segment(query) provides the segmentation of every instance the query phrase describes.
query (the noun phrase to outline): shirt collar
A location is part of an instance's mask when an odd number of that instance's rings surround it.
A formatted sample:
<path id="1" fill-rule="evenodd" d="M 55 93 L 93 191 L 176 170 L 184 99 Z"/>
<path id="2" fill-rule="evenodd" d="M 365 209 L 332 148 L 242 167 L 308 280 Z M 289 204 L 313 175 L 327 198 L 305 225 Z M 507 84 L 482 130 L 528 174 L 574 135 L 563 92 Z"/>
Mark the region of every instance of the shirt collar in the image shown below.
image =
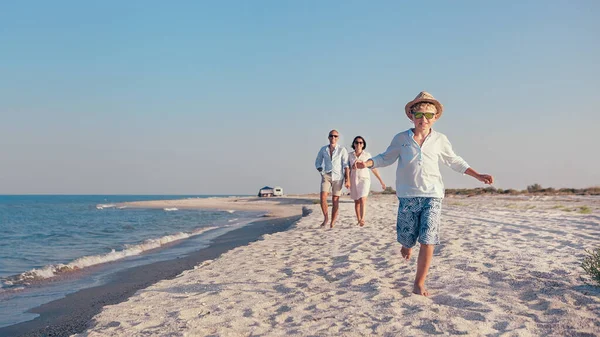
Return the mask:
<path id="1" fill-rule="evenodd" d="M 414 137 L 414 133 L 411 127 L 409 130 L 408 128 L 408 133 L 410 137 Z M 433 135 L 433 134 L 437 132 L 436 131 L 432 129 L 430 129 L 430 132 L 428 136 Z"/>

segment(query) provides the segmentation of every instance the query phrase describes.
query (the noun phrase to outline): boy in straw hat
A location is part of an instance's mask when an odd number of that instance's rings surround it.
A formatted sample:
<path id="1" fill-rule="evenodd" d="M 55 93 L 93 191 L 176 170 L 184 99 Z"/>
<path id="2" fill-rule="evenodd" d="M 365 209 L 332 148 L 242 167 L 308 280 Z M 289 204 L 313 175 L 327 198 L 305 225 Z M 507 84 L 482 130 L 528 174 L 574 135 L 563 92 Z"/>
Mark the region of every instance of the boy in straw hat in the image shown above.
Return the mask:
<path id="1" fill-rule="evenodd" d="M 410 259 L 414 245 L 419 242 L 420 246 L 413 292 L 425 296 L 430 295 L 425 287 L 425 281 L 432 258 L 435 244 L 439 244 L 438 230 L 441 218 L 442 200 L 444 196 L 444 187 L 439 168 L 440 161 L 459 173 L 467 174 L 486 184 L 493 184 L 493 176 L 476 173 L 462 158 L 455 154 L 446 136 L 431 129 L 433 125 L 443 114 L 443 105 L 427 92 L 421 92 L 415 99 L 406 104 L 405 109 L 406 116 L 414 123 L 414 127 L 396 135 L 385 152 L 365 161 L 356 163 L 356 168 L 386 167 L 398 161 L 396 173 L 396 189 L 399 202 L 397 221 L 397 241 L 402 244 L 401 253 L 406 260 Z"/>

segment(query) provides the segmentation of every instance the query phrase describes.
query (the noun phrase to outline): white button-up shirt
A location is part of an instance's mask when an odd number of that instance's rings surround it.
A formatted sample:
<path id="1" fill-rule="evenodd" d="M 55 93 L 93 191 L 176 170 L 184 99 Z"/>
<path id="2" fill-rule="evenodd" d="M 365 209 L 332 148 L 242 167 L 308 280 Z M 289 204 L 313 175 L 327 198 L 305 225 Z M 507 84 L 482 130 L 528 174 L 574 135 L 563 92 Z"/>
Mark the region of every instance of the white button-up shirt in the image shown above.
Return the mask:
<path id="1" fill-rule="evenodd" d="M 396 172 L 396 195 L 401 198 L 416 197 L 429 197 L 444 198 L 444 187 L 439 167 L 440 161 L 456 171 L 463 174 L 470 166 L 459 156 L 455 154 L 449 141 L 444 134 L 432 130 L 420 147 L 414 139 L 414 132 L 410 129 L 395 136 L 386 151 L 372 158 L 375 167 L 389 166 L 398 160 L 398 164 Z"/>
<path id="2" fill-rule="evenodd" d="M 318 153 L 315 162 L 315 166 L 317 169 L 322 168 L 324 173 L 332 173 L 332 181 L 344 180 L 344 172 L 348 165 L 348 153 L 346 149 L 337 144 L 333 152 L 330 156 L 329 149 L 329 145 L 323 146 Z"/>

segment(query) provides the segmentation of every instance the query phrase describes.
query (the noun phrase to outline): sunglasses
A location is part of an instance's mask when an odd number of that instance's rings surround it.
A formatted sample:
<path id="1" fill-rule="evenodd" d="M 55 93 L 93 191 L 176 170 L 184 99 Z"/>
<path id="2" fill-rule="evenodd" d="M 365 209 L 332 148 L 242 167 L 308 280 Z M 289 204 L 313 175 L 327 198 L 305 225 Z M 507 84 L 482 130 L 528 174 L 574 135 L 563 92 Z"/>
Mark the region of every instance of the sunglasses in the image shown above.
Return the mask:
<path id="1" fill-rule="evenodd" d="M 360 141 L 356 141 L 353 143 L 358 144 L 364 144 L 364 142 Z"/>
<path id="2" fill-rule="evenodd" d="M 417 112 L 413 114 L 416 119 L 419 119 L 425 116 L 425 118 L 429 120 L 433 118 L 436 114 L 437 113 L 425 112 Z"/>
<path id="3" fill-rule="evenodd" d="M 332 138 L 338 138 L 338 135 L 334 135 L 330 134 L 329 137 L 330 138 L 334 137 Z"/>

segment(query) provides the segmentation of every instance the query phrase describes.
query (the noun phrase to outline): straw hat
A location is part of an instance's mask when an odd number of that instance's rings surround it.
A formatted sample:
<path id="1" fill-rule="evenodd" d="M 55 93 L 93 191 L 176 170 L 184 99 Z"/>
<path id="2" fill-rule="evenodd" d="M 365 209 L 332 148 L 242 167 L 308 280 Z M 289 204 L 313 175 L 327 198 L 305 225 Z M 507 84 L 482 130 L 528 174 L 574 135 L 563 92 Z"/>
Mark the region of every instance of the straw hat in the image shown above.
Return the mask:
<path id="1" fill-rule="evenodd" d="M 430 94 L 428 92 L 422 91 L 415 98 L 415 99 L 407 103 L 405 107 L 405 111 L 408 118 L 412 120 L 411 107 L 417 103 L 426 102 L 434 104 L 437 110 L 438 119 L 440 118 L 443 112 L 443 105 Z"/>

